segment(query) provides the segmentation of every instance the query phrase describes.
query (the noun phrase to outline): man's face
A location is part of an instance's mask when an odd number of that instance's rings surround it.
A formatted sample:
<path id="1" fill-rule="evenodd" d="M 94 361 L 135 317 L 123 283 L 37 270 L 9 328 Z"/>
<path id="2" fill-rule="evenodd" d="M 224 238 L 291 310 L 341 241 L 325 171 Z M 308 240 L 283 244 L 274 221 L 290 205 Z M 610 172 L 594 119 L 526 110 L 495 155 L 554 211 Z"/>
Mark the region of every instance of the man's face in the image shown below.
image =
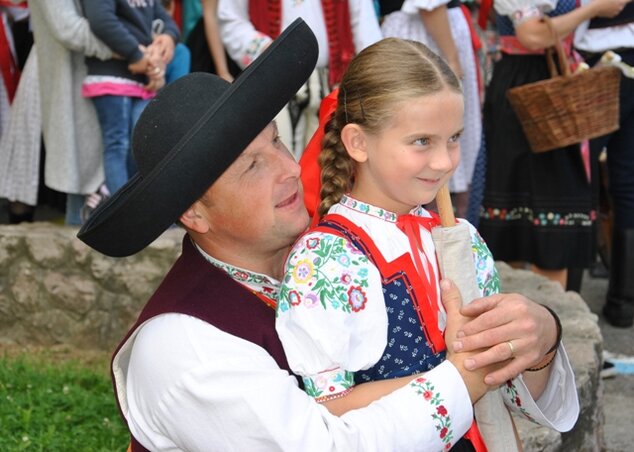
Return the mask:
<path id="1" fill-rule="evenodd" d="M 300 168 L 280 139 L 275 123 L 271 123 L 255 138 L 238 158 L 209 189 L 199 203 L 203 204 L 203 210 L 210 227 L 211 240 L 223 246 L 228 246 L 248 256 L 257 253 L 270 253 L 290 246 L 301 232 L 307 227 L 309 218 L 304 205 L 303 192 L 300 180 Z"/>

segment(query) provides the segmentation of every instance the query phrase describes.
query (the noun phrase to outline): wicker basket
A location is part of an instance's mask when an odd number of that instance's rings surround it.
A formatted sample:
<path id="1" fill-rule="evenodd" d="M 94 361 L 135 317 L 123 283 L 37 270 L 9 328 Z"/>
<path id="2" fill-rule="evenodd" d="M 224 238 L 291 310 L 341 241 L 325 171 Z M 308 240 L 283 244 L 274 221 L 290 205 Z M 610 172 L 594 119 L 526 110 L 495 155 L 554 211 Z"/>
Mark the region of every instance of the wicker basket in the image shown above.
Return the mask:
<path id="1" fill-rule="evenodd" d="M 614 67 L 591 68 L 572 75 L 558 38 L 555 45 L 563 75 L 558 75 L 551 50 L 546 53 L 551 74 L 550 79 L 524 85 L 507 90 L 507 96 L 519 119 L 533 152 L 543 152 L 563 147 L 613 132 L 619 128 L 619 95 L 620 71 Z M 552 24 L 547 20 L 552 29 Z"/>

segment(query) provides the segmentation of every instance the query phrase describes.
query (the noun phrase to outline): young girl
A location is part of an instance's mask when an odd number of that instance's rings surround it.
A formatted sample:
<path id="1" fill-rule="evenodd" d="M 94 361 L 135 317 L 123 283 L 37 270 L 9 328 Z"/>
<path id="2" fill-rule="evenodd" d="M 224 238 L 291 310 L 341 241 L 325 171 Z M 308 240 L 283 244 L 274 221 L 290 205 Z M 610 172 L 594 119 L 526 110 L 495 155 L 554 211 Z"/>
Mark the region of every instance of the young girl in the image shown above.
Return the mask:
<path id="1" fill-rule="evenodd" d="M 326 126 L 320 159 L 322 170 L 321 202 L 318 212 L 323 221 L 298 240 L 290 253 L 279 297 L 277 326 L 291 369 L 303 378 L 305 390 L 330 408 L 333 401 L 346 406 L 346 397 L 358 383 L 388 379 L 431 370 L 445 360 L 444 326 L 445 320 L 439 297 L 438 270 L 430 230 L 438 220 L 421 206 L 433 201 L 439 188 L 448 181 L 460 160 L 459 140 L 463 130 L 463 98 L 459 81 L 445 62 L 421 43 L 389 38 L 369 47 L 354 58 L 340 86 L 336 109 Z M 531 378 L 541 378 L 541 391 L 529 391 L 520 377 L 508 382 L 503 391 L 507 405 L 531 419 L 561 430 L 570 429 L 578 411 L 574 380 L 564 351 L 557 353 L 558 345 L 553 330 L 547 334 L 556 345 L 528 365 L 535 364 Z M 459 444 L 467 450 L 472 446 L 451 427 L 473 416 L 472 411 L 447 413 L 446 407 L 464 383 L 454 376 L 449 383 L 432 376 L 422 379 L 421 390 L 430 412 L 429 434 L 431 450 L 448 449 Z M 498 292 L 499 281 L 492 257 L 473 227 L 472 243 L 479 287 L 484 296 Z M 560 379 L 566 377 L 567 390 L 542 391 L 554 367 Z M 520 333 L 501 345 L 511 359 L 524 338 Z M 479 451 L 478 434 L 473 429 L 468 433 Z M 546 404 L 536 404 L 531 394 L 545 398 Z"/>

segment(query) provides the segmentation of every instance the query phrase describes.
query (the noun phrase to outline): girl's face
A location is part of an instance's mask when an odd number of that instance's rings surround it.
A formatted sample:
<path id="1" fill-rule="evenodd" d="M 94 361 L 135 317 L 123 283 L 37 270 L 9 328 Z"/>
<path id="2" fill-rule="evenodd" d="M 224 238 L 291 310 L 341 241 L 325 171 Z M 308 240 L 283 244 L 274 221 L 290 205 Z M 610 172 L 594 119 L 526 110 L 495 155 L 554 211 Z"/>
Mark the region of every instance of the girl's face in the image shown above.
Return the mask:
<path id="1" fill-rule="evenodd" d="M 462 95 L 446 88 L 436 93 L 423 96 L 397 104 L 391 121 L 383 127 L 379 134 L 372 135 L 362 131 L 364 152 L 352 157 L 358 162 L 352 194 L 355 198 L 385 209 L 401 214 L 407 213 L 416 206 L 429 203 L 434 199 L 439 188 L 447 182 L 460 161 L 460 150 L 459 139 L 463 130 L 463 119 L 464 107 Z"/>

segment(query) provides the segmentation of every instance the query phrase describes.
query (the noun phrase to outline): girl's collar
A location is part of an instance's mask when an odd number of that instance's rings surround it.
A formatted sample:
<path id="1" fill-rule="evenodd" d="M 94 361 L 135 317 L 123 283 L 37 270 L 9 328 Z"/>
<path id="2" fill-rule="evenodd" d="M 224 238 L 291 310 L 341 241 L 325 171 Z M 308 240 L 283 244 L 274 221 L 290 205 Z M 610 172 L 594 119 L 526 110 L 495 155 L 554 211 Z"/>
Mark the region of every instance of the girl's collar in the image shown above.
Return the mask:
<path id="1" fill-rule="evenodd" d="M 352 210 L 378 218 L 388 222 L 396 223 L 400 215 L 396 213 L 358 200 L 354 198 L 349 194 L 345 194 L 339 202 L 342 205 Z M 421 217 L 428 217 L 430 216 L 429 212 L 421 206 L 417 206 L 410 211 L 410 214 Z"/>

